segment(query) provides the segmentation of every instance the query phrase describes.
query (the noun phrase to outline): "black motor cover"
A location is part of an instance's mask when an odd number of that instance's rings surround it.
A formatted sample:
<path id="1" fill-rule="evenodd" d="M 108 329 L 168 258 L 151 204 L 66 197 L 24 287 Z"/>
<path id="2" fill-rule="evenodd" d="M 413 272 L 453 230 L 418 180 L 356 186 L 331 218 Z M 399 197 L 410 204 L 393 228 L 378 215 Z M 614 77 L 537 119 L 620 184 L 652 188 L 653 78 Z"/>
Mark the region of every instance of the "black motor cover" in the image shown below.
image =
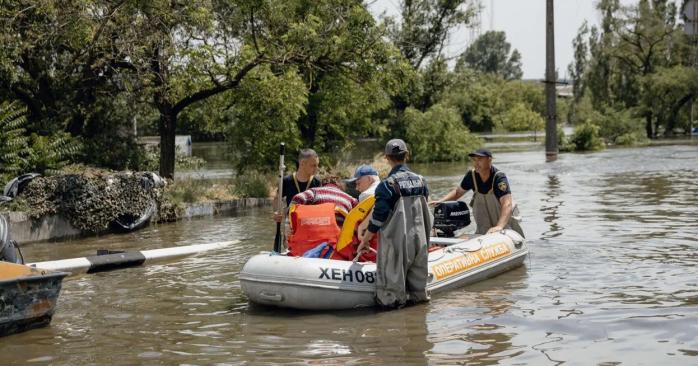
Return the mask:
<path id="1" fill-rule="evenodd" d="M 454 236 L 454 231 L 467 227 L 471 223 L 470 214 L 467 204 L 462 201 L 448 201 L 439 204 L 435 207 L 434 214 L 434 228 L 438 230 L 437 233 L 439 236 L 452 237 Z"/>

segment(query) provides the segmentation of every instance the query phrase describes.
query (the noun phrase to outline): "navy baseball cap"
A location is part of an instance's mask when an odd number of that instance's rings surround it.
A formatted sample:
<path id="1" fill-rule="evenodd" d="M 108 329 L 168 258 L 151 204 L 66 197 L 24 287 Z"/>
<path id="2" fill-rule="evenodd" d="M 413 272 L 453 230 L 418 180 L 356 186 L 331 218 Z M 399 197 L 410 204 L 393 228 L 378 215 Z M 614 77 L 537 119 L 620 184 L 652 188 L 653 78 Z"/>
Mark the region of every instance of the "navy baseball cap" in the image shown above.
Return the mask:
<path id="1" fill-rule="evenodd" d="M 492 157 L 492 153 L 489 150 L 485 149 L 479 149 L 472 152 L 467 156 L 472 157 Z"/>
<path id="2" fill-rule="evenodd" d="M 378 176 L 378 173 L 372 166 L 368 165 L 360 165 L 360 166 L 356 168 L 353 178 L 345 180 L 347 182 L 353 182 L 360 178 L 360 177 L 367 176 Z"/>

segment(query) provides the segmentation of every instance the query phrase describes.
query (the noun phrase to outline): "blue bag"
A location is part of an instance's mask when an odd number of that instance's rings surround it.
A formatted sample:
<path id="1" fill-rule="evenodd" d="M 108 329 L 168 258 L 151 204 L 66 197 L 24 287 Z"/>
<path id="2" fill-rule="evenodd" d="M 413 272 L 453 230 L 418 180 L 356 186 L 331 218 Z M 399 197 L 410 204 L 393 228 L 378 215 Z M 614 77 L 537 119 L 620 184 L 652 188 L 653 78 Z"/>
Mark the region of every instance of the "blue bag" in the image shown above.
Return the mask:
<path id="1" fill-rule="evenodd" d="M 321 258 L 328 259 L 332 253 L 334 248 L 330 246 L 328 242 L 324 242 L 307 251 L 303 255 L 303 257 L 310 258 Z M 325 253 L 322 252 L 327 249 Z"/>

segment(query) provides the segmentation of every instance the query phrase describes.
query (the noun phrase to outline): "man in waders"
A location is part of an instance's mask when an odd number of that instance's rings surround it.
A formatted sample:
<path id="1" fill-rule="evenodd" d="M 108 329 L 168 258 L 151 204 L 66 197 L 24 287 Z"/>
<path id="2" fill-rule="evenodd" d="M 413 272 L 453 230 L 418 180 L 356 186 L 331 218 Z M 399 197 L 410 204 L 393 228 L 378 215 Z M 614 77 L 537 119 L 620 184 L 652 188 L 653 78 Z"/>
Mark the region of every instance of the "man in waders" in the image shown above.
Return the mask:
<path id="1" fill-rule="evenodd" d="M 469 190 L 473 189 L 473 198 L 470 204 L 472 208 L 477 226 L 476 234 L 483 234 L 501 231 L 505 228 L 513 230 L 524 236 L 523 231 L 519 223 L 518 210 L 514 206 L 510 187 L 506 175 L 492 165 L 492 153 L 485 149 L 480 149 L 468 154 L 473 162 L 474 168 L 466 174 L 460 184 L 439 200 L 430 202 L 430 205 L 435 205 L 445 201 L 457 200 Z"/>
<path id="2" fill-rule="evenodd" d="M 427 205 L 428 188 L 423 178 L 409 170 L 405 164 L 407 157 L 407 146 L 402 139 L 392 139 L 386 144 L 385 155 L 392 168 L 388 177 L 379 184 L 375 192 L 375 204 L 366 235 L 362 239 L 357 251 L 364 252 L 368 250 L 370 241 L 376 233 L 380 231 L 377 257 L 376 290 L 376 299 L 379 305 L 386 307 L 403 307 L 408 301 L 415 303 L 429 300 L 426 288 L 428 272 L 428 257 L 429 233 L 431 226 L 431 217 Z"/>

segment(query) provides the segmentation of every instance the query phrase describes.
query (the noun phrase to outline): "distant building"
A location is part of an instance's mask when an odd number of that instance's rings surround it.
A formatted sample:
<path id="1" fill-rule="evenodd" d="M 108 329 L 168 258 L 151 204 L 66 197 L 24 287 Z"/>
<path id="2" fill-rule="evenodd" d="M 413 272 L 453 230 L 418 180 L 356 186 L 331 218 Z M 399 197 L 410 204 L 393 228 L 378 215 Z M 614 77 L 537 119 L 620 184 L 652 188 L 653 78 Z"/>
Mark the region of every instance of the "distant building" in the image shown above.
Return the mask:
<path id="1" fill-rule="evenodd" d="M 573 91 L 573 84 L 569 83 L 571 84 L 558 84 L 556 87 L 557 97 L 564 98 L 571 98 L 574 96 Z"/>
<path id="2" fill-rule="evenodd" d="M 175 138 L 175 145 L 180 154 L 187 156 L 192 156 L 192 140 L 190 135 L 177 135 Z M 160 136 L 142 136 L 138 138 L 138 142 L 149 148 L 155 149 L 159 146 L 160 140 Z"/>

